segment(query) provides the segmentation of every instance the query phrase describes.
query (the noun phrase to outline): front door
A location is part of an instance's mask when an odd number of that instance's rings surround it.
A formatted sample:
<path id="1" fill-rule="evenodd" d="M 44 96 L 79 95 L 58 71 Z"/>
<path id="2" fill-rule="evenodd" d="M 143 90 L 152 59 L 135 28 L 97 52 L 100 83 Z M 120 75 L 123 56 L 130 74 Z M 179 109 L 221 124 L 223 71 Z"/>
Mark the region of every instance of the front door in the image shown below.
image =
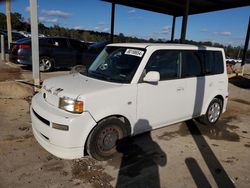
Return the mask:
<path id="1" fill-rule="evenodd" d="M 163 125 L 183 120 L 183 119 L 187 118 L 188 111 L 188 107 L 186 106 L 187 100 L 185 95 L 186 91 L 186 80 L 180 78 L 181 71 L 180 62 L 181 56 L 179 51 L 175 50 L 158 50 L 152 54 L 145 68 L 145 72 L 154 71 L 158 71 L 160 74 L 160 81 L 157 83 L 146 83 L 144 82 L 138 83 L 137 111 L 137 118 L 138 122 L 134 128 L 134 132 L 137 133 L 143 132 L 145 128 L 152 129 L 163 126 Z"/>

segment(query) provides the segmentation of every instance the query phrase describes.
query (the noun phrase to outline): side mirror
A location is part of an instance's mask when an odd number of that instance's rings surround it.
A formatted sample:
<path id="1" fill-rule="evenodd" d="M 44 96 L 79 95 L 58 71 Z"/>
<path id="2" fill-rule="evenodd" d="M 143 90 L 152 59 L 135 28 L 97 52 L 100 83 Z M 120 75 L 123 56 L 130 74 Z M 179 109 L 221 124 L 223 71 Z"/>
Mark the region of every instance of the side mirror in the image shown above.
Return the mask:
<path id="1" fill-rule="evenodd" d="M 160 76 L 159 72 L 155 71 L 150 71 L 150 73 L 149 71 L 143 79 L 143 81 L 151 83 L 151 82 L 155 82 L 154 83 L 159 81 L 160 80 Z"/>

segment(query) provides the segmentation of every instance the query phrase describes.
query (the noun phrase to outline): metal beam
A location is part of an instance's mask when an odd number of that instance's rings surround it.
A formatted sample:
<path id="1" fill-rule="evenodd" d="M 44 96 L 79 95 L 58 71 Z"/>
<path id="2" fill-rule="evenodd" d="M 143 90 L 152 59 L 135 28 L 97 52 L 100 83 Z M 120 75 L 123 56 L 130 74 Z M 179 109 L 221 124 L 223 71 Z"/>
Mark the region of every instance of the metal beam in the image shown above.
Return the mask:
<path id="1" fill-rule="evenodd" d="M 178 16 L 183 16 L 183 12 L 185 4 L 185 0 L 101 0 L 103 1 L 112 3 L 113 2 L 120 5 L 133 7 L 135 8 L 156 12 L 166 14 L 173 16 L 180 17 Z M 250 5 L 250 1 L 248 0 L 192 0 L 192 5 L 189 10 L 189 15 L 212 12 L 213 11 L 223 10 L 231 8 L 241 7 Z"/>
<path id="2" fill-rule="evenodd" d="M 38 26 L 37 9 L 37 0 L 30 0 L 30 5 L 31 23 L 31 33 L 32 51 L 32 70 L 34 82 L 34 85 L 39 87 L 40 85 L 40 78 L 39 61 L 39 48 L 38 31 Z M 38 90 L 36 86 L 35 88 L 34 88 L 36 92 Z"/>
<path id="3" fill-rule="evenodd" d="M 12 33 L 11 29 L 12 31 L 11 24 L 11 16 L 10 12 L 11 12 L 10 4 L 10 0 L 6 0 L 6 17 L 7 27 L 8 43 L 8 49 L 10 49 L 10 44 L 12 41 Z"/>
<path id="4" fill-rule="evenodd" d="M 186 35 L 187 24 L 189 11 L 189 7 L 190 1 L 188 0 L 186 0 L 186 2 L 183 16 L 182 23 L 181 36 L 180 43 L 185 43 Z"/>
<path id="5" fill-rule="evenodd" d="M 171 38 L 171 42 L 175 41 L 174 40 L 175 28 L 175 26 L 176 18 L 177 17 L 173 16 L 172 27 Z"/>
<path id="6" fill-rule="evenodd" d="M 241 66 L 244 66 L 246 58 L 246 54 L 248 49 L 249 42 L 250 32 L 250 18 L 249 16 L 248 27 L 246 36 L 245 43 L 243 52 Z M 243 71 L 242 72 L 243 74 Z"/>
<path id="7" fill-rule="evenodd" d="M 111 31 L 110 42 L 113 43 L 114 37 L 114 28 L 115 14 L 115 3 L 112 2 L 111 18 Z"/>

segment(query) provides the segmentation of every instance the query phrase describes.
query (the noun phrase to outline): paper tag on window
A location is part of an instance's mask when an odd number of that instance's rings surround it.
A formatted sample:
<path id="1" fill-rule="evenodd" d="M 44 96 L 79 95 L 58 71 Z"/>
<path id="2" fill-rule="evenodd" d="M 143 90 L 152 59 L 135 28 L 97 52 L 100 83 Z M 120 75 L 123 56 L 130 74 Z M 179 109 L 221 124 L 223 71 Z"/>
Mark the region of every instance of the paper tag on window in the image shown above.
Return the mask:
<path id="1" fill-rule="evenodd" d="M 137 56 L 138 57 L 142 57 L 144 53 L 144 51 L 135 49 L 127 49 L 124 54 L 129 55 Z"/>

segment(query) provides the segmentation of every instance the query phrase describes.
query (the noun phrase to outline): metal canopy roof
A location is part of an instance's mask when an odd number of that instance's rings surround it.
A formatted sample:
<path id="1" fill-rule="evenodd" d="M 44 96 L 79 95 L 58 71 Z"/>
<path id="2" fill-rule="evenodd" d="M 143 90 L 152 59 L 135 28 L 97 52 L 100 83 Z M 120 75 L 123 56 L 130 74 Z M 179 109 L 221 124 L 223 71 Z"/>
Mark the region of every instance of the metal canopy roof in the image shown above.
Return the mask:
<path id="1" fill-rule="evenodd" d="M 108 2 L 132 7 L 151 11 L 155 12 L 162 13 L 174 16 L 183 16 L 185 9 L 186 1 L 184 0 L 102 0 Z M 188 0 L 190 1 L 189 8 L 189 15 L 203 13 L 220 10 L 245 6 L 249 6 L 250 4 L 250 0 Z"/>

